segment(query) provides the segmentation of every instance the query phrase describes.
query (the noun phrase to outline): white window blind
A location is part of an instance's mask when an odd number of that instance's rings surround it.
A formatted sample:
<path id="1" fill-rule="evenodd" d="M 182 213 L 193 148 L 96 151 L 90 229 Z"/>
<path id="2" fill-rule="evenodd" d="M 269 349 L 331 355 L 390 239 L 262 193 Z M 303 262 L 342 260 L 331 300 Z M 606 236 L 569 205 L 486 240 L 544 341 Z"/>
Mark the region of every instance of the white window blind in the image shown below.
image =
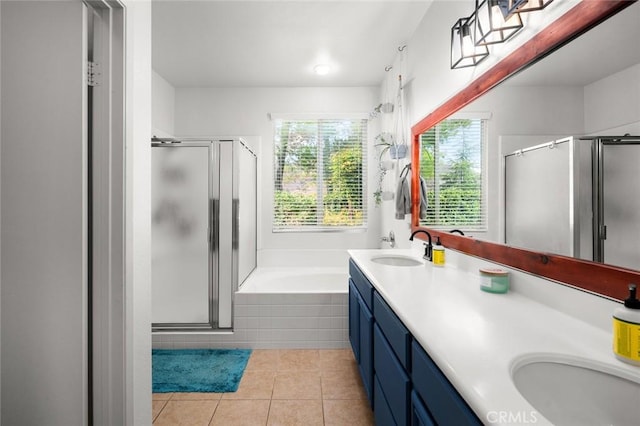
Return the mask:
<path id="1" fill-rule="evenodd" d="M 454 118 L 445 120 L 421 135 L 420 172 L 427 184 L 428 201 L 427 218 L 420 221 L 422 225 L 442 229 L 460 228 L 466 230 L 486 230 L 486 206 L 484 156 L 486 141 L 486 120 L 477 118 Z"/>
<path id="2" fill-rule="evenodd" d="M 273 232 L 301 231 L 343 230 L 366 227 L 367 222 L 366 181 L 366 161 L 367 119 L 276 119 L 274 133 L 274 195 Z"/>

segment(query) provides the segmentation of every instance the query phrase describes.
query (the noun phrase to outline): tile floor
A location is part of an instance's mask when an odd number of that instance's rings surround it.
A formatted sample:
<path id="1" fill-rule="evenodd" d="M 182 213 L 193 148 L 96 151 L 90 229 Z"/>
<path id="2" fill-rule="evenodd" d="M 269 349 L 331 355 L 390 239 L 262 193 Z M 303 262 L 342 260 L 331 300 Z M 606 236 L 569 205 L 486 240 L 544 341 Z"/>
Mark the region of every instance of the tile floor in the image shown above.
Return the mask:
<path id="1" fill-rule="evenodd" d="M 233 393 L 181 393 L 153 394 L 153 425 L 202 425 L 206 426 L 279 425 L 283 426 L 296 425 L 312 426 L 316 425 L 353 426 L 374 424 L 373 418 L 352 352 L 348 349 L 330 350 L 257 350 L 252 353 L 237 392 Z"/>

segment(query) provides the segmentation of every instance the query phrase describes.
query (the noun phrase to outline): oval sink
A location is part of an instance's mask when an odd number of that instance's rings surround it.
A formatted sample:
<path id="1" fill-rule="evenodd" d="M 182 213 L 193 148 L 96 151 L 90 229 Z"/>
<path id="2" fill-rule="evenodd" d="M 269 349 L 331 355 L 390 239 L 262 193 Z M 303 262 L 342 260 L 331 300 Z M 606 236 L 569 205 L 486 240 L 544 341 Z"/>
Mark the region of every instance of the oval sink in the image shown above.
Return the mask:
<path id="1" fill-rule="evenodd" d="M 411 257 L 399 255 L 385 255 L 372 258 L 371 260 L 376 263 L 393 266 L 417 266 L 423 264 L 421 261 Z"/>
<path id="2" fill-rule="evenodd" d="M 579 359 L 568 359 L 551 357 L 539 358 L 521 361 L 512 369 L 512 379 L 519 392 L 538 412 L 554 424 L 563 425 L 625 425 L 638 424 L 637 406 L 640 401 L 640 373 L 635 375 L 624 370 Z"/>

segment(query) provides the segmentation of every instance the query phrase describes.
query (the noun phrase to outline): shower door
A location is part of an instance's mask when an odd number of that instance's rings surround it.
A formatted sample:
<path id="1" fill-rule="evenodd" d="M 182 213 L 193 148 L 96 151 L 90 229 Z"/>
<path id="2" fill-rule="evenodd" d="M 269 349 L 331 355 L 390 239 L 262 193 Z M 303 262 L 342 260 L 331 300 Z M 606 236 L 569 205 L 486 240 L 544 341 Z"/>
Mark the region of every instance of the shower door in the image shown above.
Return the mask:
<path id="1" fill-rule="evenodd" d="M 215 328 L 216 309 L 217 285 L 215 278 L 216 258 L 213 254 L 214 240 L 212 219 L 218 184 L 215 180 L 218 159 L 212 142 L 190 142 L 188 143 L 153 144 L 152 153 L 152 321 L 155 328 L 181 327 L 186 328 Z"/>
<path id="2" fill-rule="evenodd" d="M 628 136 L 601 136 L 594 139 L 594 204 L 594 260 L 622 267 L 637 269 L 640 265 L 640 200 L 640 183 L 637 166 L 640 162 L 640 137 Z"/>

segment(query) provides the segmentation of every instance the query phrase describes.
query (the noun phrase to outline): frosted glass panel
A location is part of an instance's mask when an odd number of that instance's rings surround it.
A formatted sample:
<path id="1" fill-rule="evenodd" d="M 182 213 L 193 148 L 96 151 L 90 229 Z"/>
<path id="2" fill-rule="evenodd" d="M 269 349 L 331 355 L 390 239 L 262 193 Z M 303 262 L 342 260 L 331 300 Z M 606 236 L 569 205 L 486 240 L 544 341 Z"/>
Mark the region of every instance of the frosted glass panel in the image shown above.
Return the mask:
<path id="1" fill-rule="evenodd" d="M 209 246 L 208 242 L 209 158 L 209 147 L 152 147 L 152 323 L 209 323 Z"/>
<path id="2" fill-rule="evenodd" d="M 573 146 L 570 142 L 557 143 L 553 149 L 546 147 L 528 150 L 521 155 L 510 155 L 505 157 L 505 239 L 507 244 L 516 247 L 525 247 L 532 250 L 561 254 L 570 256 L 574 254 L 573 175 L 571 158 Z"/>
<path id="3" fill-rule="evenodd" d="M 638 175 L 638 164 L 640 164 L 640 145 L 623 145 L 619 146 L 608 145 L 604 147 L 603 187 L 604 207 L 604 223 L 607 229 L 607 238 L 604 242 L 604 263 L 635 269 L 640 269 L 640 206 L 640 179 Z"/>

